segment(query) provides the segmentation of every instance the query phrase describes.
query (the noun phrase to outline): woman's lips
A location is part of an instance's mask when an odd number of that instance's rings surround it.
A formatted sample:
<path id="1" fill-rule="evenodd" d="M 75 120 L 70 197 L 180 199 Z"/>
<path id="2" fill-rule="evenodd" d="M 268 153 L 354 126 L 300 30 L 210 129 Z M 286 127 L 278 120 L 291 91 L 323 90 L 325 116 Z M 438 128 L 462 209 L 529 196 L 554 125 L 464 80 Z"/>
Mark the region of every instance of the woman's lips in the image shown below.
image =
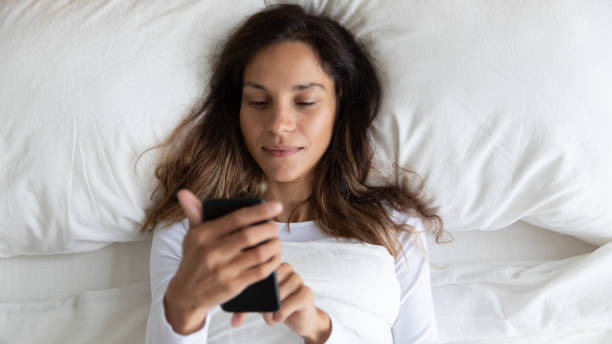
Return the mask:
<path id="1" fill-rule="evenodd" d="M 286 157 L 294 154 L 300 150 L 304 148 L 300 147 L 301 148 L 286 149 L 269 149 L 262 147 L 263 150 L 267 153 L 273 157 Z"/>

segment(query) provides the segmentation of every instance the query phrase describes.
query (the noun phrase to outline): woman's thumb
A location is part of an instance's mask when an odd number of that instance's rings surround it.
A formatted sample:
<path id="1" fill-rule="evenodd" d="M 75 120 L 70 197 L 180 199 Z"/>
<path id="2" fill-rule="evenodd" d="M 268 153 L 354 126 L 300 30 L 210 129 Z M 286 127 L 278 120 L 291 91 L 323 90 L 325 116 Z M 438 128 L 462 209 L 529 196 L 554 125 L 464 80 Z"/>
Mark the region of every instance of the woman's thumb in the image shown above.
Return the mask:
<path id="1" fill-rule="evenodd" d="M 202 222 L 202 206 L 200 200 L 190 191 L 186 189 L 178 190 L 177 197 L 179 202 L 183 208 L 189 220 L 189 227 L 190 229 Z"/>

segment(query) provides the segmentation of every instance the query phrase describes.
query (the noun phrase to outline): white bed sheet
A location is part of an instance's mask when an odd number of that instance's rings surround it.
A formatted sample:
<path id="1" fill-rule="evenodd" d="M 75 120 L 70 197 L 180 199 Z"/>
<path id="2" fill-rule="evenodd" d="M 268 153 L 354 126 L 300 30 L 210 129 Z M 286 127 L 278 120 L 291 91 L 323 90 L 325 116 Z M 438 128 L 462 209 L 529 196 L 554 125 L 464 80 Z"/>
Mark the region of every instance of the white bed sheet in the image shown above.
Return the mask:
<path id="1" fill-rule="evenodd" d="M 541 261 L 557 260 L 592 252 L 596 247 L 581 240 L 562 234 L 541 228 L 522 221 L 518 221 L 511 225 L 502 229 L 494 231 L 486 231 L 478 230 L 453 232 L 454 241 L 446 244 L 434 245 L 431 239 L 428 243 L 432 262 L 439 265 L 479 262 Z"/>
<path id="2" fill-rule="evenodd" d="M 0 260 L 0 274 L 3 278 L 0 283 L 0 343 L 25 343 L 38 342 L 61 343 L 131 343 L 143 341 L 150 296 L 148 282 L 148 260 L 150 249 L 150 239 L 142 242 L 116 243 L 92 252 L 64 255 L 12 257 Z M 549 333 L 545 331 L 510 334 L 484 322 L 480 324 L 452 321 L 448 306 L 457 301 L 450 291 L 461 291 L 448 277 L 472 272 L 471 278 L 476 278 L 502 266 L 521 267 L 581 258 L 596 248 L 580 240 L 519 222 L 505 229 L 491 232 L 477 231 L 453 233 L 455 241 L 449 244 L 435 246 L 429 243 L 432 262 L 446 268 L 432 271 L 433 289 L 442 341 L 450 343 L 513 343 L 517 342 L 546 343 L 553 341 L 563 343 L 603 343 L 612 340 L 612 331 L 606 328 L 578 329 Z M 478 310 L 478 304 L 463 303 L 463 309 L 453 310 L 469 316 Z M 509 290 L 501 284 L 496 287 L 501 295 Z M 482 290 L 491 292 L 490 285 Z M 467 296 L 473 298 L 472 292 L 468 291 Z"/>
<path id="3" fill-rule="evenodd" d="M 32 256 L 21 256 L 0 259 L 0 339 L 0 343 L 139 343 L 143 343 L 150 298 L 148 275 L 148 260 L 150 249 L 150 240 L 140 242 L 116 243 L 92 252 L 62 255 Z"/>
<path id="4" fill-rule="evenodd" d="M 453 233 L 455 241 L 449 245 L 435 246 L 429 243 L 433 263 L 444 267 L 440 269 L 432 269 L 432 286 L 441 339 L 447 343 L 612 343 L 612 295 L 609 291 L 612 279 L 609 267 L 612 263 L 612 244 L 596 247 L 579 240 L 519 222 L 504 230 L 489 232 L 482 231 Z"/>

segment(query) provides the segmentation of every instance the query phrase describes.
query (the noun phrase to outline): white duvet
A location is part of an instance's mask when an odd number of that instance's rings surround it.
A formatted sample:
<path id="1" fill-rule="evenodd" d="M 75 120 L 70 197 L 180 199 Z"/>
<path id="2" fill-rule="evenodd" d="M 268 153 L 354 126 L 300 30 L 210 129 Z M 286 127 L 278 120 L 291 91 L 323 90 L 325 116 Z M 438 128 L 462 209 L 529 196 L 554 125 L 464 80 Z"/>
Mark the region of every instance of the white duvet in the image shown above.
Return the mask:
<path id="1" fill-rule="evenodd" d="M 366 244 L 334 242 L 311 242 L 301 243 L 283 242 L 283 261 L 291 264 L 314 293 L 316 306 L 333 314 L 342 324 L 351 328 L 359 329 L 367 343 L 393 343 L 391 328 L 399 312 L 400 287 L 395 274 L 395 263 L 393 258 L 384 247 Z M 230 324 L 231 313 L 222 312 L 218 306 L 211 312 L 208 344 L 271 343 L 287 344 L 304 342 L 284 325 L 269 327 L 258 314 L 249 314 L 239 329 L 232 328 Z"/>
<path id="2" fill-rule="evenodd" d="M 533 341 L 540 337 L 539 343 L 548 343 L 547 338 L 555 337 L 554 342 L 571 342 L 572 335 L 566 338 L 562 334 L 575 334 L 581 331 L 593 331 L 589 335 L 603 335 L 606 339 L 585 341 L 581 339 L 575 343 L 608 343 L 612 341 L 612 242 L 588 254 L 555 261 L 536 262 L 480 262 L 451 265 L 443 270 L 432 270 L 432 285 L 439 328 L 445 341 L 465 341 L 481 339 L 496 339 L 533 336 Z"/>
<path id="3" fill-rule="evenodd" d="M 612 244 L 607 244 L 591 253 L 558 260 L 519 261 L 513 260 L 491 262 L 483 261 L 449 264 L 442 270 L 432 269 L 432 286 L 440 337 L 443 343 L 561 343 L 565 344 L 608 343 L 612 341 L 612 313 L 610 287 L 612 280 L 609 268 L 612 264 Z M 30 298 L 26 300 L 0 302 L 0 343 L 138 343 L 144 341 L 145 326 L 150 303 L 149 280 L 124 284 L 114 288 L 89 290 L 60 297 Z M 63 284 L 65 289 L 80 283 L 99 272 L 115 267 L 115 275 L 110 279 L 127 281 L 127 274 L 138 275 L 145 267 L 142 261 L 148 261 L 148 247 L 139 243 L 130 243 L 121 251 L 111 250 L 112 246 L 96 252 L 95 260 L 83 259 L 83 254 L 73 255 L 74 263 L 70 269 L 49 265 L 44 269 L 66 276 Z M 473 249 L 501 257 L 511 252 L 503 246 L 510 240 L 492 235 L 485 240 L 475 232 L 460 238 L 477 244 Z M 0 275 L 19 277 L 33 261 L 26 264 L 0 264 Z M 562 242 L 550 236 L 542 236 L 542 250 L 554 251 L 550 244 L 560 246 L 579 243 L 569 237 Z M 11 281 L 0 281 L 3 293 L 14 299 L 20 298 L 17 292 L 6 287 Z M 537 254 L 537 248 L 526 247 L 515 256 Z M 525 232 L 512 240 L 535 240 L 536 236 Z M 43 259 L 53 261 L 56 257 L 36 257 L 40 265 Z M 57 288 L 62 283 L 58 279 L 51 287 Z M 461 260 L 462 256 L 453 256 L 452 260 Z"/>

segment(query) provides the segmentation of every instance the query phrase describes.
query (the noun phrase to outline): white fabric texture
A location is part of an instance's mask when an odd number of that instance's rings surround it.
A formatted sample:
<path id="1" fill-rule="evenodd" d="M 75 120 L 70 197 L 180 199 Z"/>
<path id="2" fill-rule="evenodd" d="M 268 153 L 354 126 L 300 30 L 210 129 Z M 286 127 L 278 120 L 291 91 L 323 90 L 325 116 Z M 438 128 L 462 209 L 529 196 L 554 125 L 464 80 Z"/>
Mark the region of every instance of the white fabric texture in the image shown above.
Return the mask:
<path id="1" fill-rule="evenodd" d="M 594 262 L 580 266 L 571 256 L 589 253 L 594 250 L 577 239 L 522 224 L 515 224 L 498 232 L 468 231 L 455 233 L 455 241 L 446 245 L 429 244 L 432 262 L 448 268 L 442 270 L 432 269 L 434 303 L 441 343 L 481 344 L 485 343 L 506 344 L 522 343 L 541 344 L 555 343 L 566 344 L 604 344 L 612 342 L 612 330 L 608 326 L 571 330 L 564 327 L 551 328 L 545 324 L 551 319 L 556 319 L 556 313 L 574 312 L 573 305 L 565 304 L 566 309 L 539 308 L 513 305 L 519 296 L 505 291 L 519 290 L 522 284 L 538 304 L 555 303 L 554 295 L 568 296 L 561 291 L 575 284 L 575 279 L 588 288 L 594 293 L 589 296 L 587 290 L 581 291 L 582 296 L 600 300 L 602 306 L 593 308 L 593 312 L 600 312 L 609 300 L 603 299 L 609 295 L 596 293 L 597 285 L 605 286 L 605 279 L 597 275 Z M 148 270 L 150 251 L 150 241 L 125 243 L 117 243 L 92 252 L 64 255 L 36 256 L 21 256 L 0 260 L 0 327 L 0 343 L 144 343 L 147 317 L 151 303 Z M 557 264 L 560 273 L 547 273 L 547 277 L 537 280 L 534 275 L 536 269 L 531 269 L 529 276 L 504 274 L 507 266 L 508 271 L 527 271 L 529 266 Z M 493 308 L 502 310 L 508 307 L 514 308 L 514 316 L 506 320 L 503 314 L 493 312 L 489 322 L 479 322 Z M 514 327 L 518 318 L 533 319 L 529 327 Z M 552 261 L 566 261 L 576 267 L 569 270 Z M 579 274 L 578 266 L 592 271 L 585 275 Z M 580 308 L 580 313 L 592 318 L 589 309 Z M 571 299 L 576 305 L 581 303 L 576 294 Z M 486 289 L 487 293 L 478 293 L 480 288 Z M 607 265 L 609 258 L 600 256 Z"/>
<path id="2" fill-rule="evenodd" d="M 402 258 L 395 262 L 384 247 L 330 238 L 325 235 L 311 222 L 291 224 L 291 233 L 285 224 L 277 223 L 281 229 L 279 237 L 283 242 L 283 261 L 288 262 L 314 292 L 316 305 L 328 313 L 332 321 L 332 334 L 326 343 L 437 343 L 438 338 L 429 277 L 429 268 L 413 237 L 405 236 L 401 238 L 407 259 Z M 203 328 L 187 336 L 180 336 L 173 331 L 165 318 L 162 300 L 170 280 L 178 267 L 182 256 L 182 241 L 187 231 L 187 223 L 184 221 L 154 234 L 150 263 L 152 302 L 147 328 L 147 343 L 201 343 L 207 339 L 206 343 L 293 343 L 302 341 L 284 325 L 268 327 L 259 314 L 249 314 L 241 328 L 233 329 L 230 325 L 231 313 L 223 312 L 218 306 L 211 311 Z M 404 221 L 422 231 L 422 222 L 414 217 Z"/>
<path id="3" fill-rule="evenodd" d="M 177 123 L 205 88 L 208 72 L 207 58 L 228 30 L 249 14 L 264 6 L 260 0 L 241 1 L 239 6 L 227 1 L 111 1 L 105 0 L 65 1 L 9 0 L 0 2 L 0 103 L 0 188 L 0 257 L 28 254 L 47 254 L 92 251 L 110 243 L 143 240 L 150 236 L 138 233 L 152 190 L 154 152 L 146 153 L 134 170 L 135 158 L 146 149 L 161 141 Z"/>
<path id="4" fill-rule="evenodd" d="M 357 342 L 370 343 L 393 343 L 391 329 L 399 310 L 399 285 L 395 275 L 395 265 L 393 259 L 383 247 L 357 243 L 330 242 L 310 242 L 290 243 L 284 242 L 283 247 L 283 261 L 289 263 L 311 289 L 315 295 L 315 305 L 331 315 L 335 320 L 332 326 L 332 334 L 329 343 L 353 343 Z M 216 309 L 210 314 L 209 343 L 220 343 L 235 344 L 248 342 L 255 343 L 303 343 L 302 339 L 285 326 L 281 325 L 272 327 L 267 326 L 260 315 L 252 314 L 239 329 L 233 329 L 230 324 L 231 314 Z M 344 331 L 356 332 L 360 336 L 350 336 L 351 341 L 338 341 L 333 339 L 339 334 L 345 338 Z M 339 325 L 348 329 L 338 329 Z"/>
<path id="5" fill-rule="evenodd" d="M 558 338 L 560 333 L 572 334 L 591 331 L 593 336 L 599 336 L 602 332 L 608 335 L 601 340 L 595 340 L 591 343 L 608 343 L 612 337 L 612 309 L 610 305 L 612 278 L 609 267 L 612 263 L 612 243 L 600 247 L 592 253 L 560 260 L 540 262 L 536 261 L 510 262 L 506 261 L 462 263 L 450 265 L 443 270 L 432 270 L 432 284 L 442 342 L 452 342 L 522 338 L 527 340 L 531 334 L 535 343 L 550 343 L 545 338 Z"/>
<path id="6" fill-rule="evenodd" d="M 75 344 L 90 343 L 107 343 L 111 344 L 134 343 L 142 342 L 146 324 L 146 316 L 149 305 L 150 295 L 148 289 L 148 282 L 144 281 L 104 290 L 94 290 L 86 291 L 73 295 L 42 300 L 17 301 L 0 303 L 0 343 L 26 344 L 31 343 Z"/>
<path id="7" fill-rule="evenodd" d="M 406 1 L 387 3 L 379 0 L 335 1 L 298 1 L 314 11 L 334 15 L 366 43 L 380 63 L 389 81 L 380 118 L 375 123 L 376 157 L 388 165 L 394 160 L 426 177 L 426 193 L 433 198 L 450 231 L 477 229 L 494 231 L 520 219 L 600 245 L 611 238 L 612 218 L 607 199 L 612 192 L 612 136 L 608 135 L 612 127 L 612 46 L 607 42 L 612 34 L 612 3 L 606 0 L 514 2 L 474 0 L 458 2 Z M 244 17 L 265 6 L 263 0 L 242 1 L 239 7 L 231 2 L 185 0 L 144 2 L 133 0 L 114 2 L 103 0 L 60 2 L 9 0 L 0 2 L 0 108 L 0 166 L 0 187 L 4 191 L 0 203 L 0 256 L 90 251 L 112 242 L 145 239 L 137 230 L 149 201 L 154 153 L 146 154 L 134 173 L 132 169 L 137 155 L 163 138 L 204 90 L 208 74 L 208 59 L 219 40 Z"/>

